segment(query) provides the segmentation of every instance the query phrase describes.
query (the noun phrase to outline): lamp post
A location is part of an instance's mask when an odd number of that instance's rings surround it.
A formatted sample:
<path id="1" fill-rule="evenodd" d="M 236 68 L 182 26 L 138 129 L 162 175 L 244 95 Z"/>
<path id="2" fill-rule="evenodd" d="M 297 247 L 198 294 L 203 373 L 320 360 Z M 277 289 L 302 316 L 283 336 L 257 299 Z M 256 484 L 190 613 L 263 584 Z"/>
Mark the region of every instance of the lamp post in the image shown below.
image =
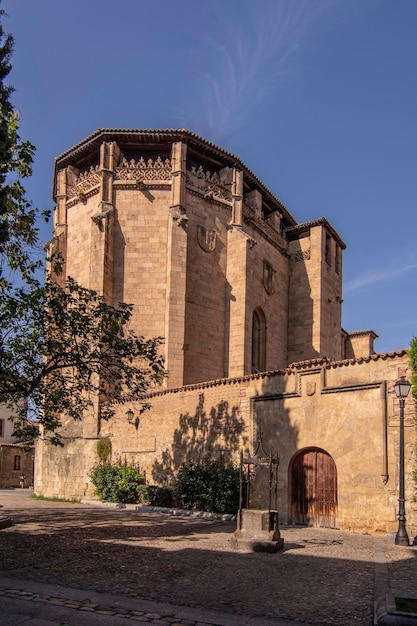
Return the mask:
<path id="1" fill-rule="evenodd" d="M 399 463 L 399 501 L 398 520 L 399 524 L 397 533 L 395 537 L 395 545 L 408 546 L 409 544 L 409 538 L 406 530 L 405 523 L 406 520 L 405 513 L 404 480 L 404 411 L 405 399 L 408 395 L 411 385 L 405 378 L 403 375 L 394 385 L 394 390 L 396 395 L 399 400 L 400 414 L 400 440 Z"/>

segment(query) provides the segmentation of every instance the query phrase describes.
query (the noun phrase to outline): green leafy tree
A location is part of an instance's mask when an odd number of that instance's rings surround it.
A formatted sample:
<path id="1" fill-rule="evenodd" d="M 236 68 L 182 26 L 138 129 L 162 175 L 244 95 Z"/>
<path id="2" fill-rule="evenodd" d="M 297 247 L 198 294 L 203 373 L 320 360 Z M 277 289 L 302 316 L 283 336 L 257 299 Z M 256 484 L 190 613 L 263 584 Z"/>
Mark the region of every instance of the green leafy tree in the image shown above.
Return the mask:
<path id="1" fill-rule="evenodd" d="M 24 279 L 30 279 L 36 269 L 40 267 L 41 263 L 40 258 L 36 259 L 33 254 L 38 242 L 38 232 L 36 224 L 38 213 L 27 200 L 21 180 L 31 175 L 35 147 L 29 141 L 22 141 L 18 133 L 19 129 L 19 113 L 14 109 L 10 99 L 14 89 L 4 83 L 11 69 L 10 61 L 13 48 L 13 37 L 9 34 L 5 34 L 0 22 L 0 250 L 1 260 L 0 269 L 3 269 L 4 261 L 9 268 L 20 272 Z M 1 283 L 3 287 L 11 285 L 5 279 L 2 272 Z M 0 21 L 3 17 L 5 12 L 0 10 Z M 42 214 L 47 220 L 47 212 Z"/>
<path id="2" fill-rule="evenodd" d="M 12 408 L 15 415 L 15 434 L 27 442 L 38 436 L 39 428 L 27 424 L 27 411 L 33 411 L 45 437 L 55 444 L 62 443 L 58 430 L 63 418 L 81 419 L 98 404 L 97 420 L 110 418 L 114 412 L 110 403 L 130 399 L 139 401 L 153 384 L 161 382 L 166 374 L 159 351 L 161 339 L 145 339 L 128 329 L 133 307 L 123 303 L 115 307 L 109 305 L 102 296 L 81 286 L 71 278 L 59 285 L 52 277 L 61 270 L 63 259 L 58 256 L 50 259 L 55 274 L 40 280 L 37 274 L 44 261 L 39 258 L 37 221 L 43 215 L 27 201 L 21 180 L 31 175 L 34 147 L 28 142 L 22 142 L 18 134 L 19 118 L 10 101 L 12 89 L 4 84 L 11 68 L 10 61 L 14 38 L 5 34 L 0 23 L 0 257 L 1 261 L 0 290 L 0 401 Z M 149 406 L 143 401 L 142 411 Z M 0 11 L 0 21 L 5 13 Z"/>
<path id="3" fill-rule="evenodd" d="M 49 278 L 44 283 L 28 290 L 23 288 L 17 289 L 0 303 L 0 402 L 12 402 L 19 412 L 15 421 L 16 432 L 21 439 L 27 440 L 36 436 L 36 427 L 26 425 L 26 405 L 34 410 L 46 436 L 54 443 L 61 441 L 56 431 L 61 424 L 61 415 L 78 420 L 100 400 L 99 419 L 109 419 L 114 413 L 111 402 L 141 399 L 152 385 L 162 381 L 165 375 L 162 358 L 159 354 L 160 338 L 145 340 L 127 328 L 133 307 L 123 303 L 115 307 L 108 305 L 103 297 L 70 279 L 62 287 Z M 142 411 L 149 405 L 143 402 Z"/>

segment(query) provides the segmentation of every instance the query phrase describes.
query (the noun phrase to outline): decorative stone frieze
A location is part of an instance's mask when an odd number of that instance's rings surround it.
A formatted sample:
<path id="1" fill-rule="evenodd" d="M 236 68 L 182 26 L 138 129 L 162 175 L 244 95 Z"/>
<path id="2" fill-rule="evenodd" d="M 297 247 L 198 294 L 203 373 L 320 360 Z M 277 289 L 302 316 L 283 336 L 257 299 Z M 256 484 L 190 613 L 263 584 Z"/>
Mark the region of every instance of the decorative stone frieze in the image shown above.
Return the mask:
<path id="1" fill-rule="evenodd" d="M 311 256 L 311 252 L 309 248 L 308 250 L 301 251 L 297 251 L 297 252 L 291 255 L 290 259 L 292 263 L 302 262 L 303 261 L 310 260 Z"/>
<path id="2" fill-rule="evenodd" d="M 84 171 L 79 174 L 74 185 L 67 187 L 67 199 L 70 200 L 76 198 L 82 201 L 86 198 L 88 193 L 94 188 L 99 188 L 101 178 L 99 165 L 95 165 Z"/>
<path id="3" fill-rule="evenodd" d="M 150 181 L 158 181 L 162 180 L 167 181 L 171 180 L 172 167 L 170 158 L 162 159 L 159 155 L 155 160 L 151 158 L 147 160 L 142 157 L 138 160 L 132 159 L 128 161 L 126 158 L 123 158 L 119 166 L 115 168 L 115 180 L 122 181 L 130 180 L 137 181 L 141 181 L 145 180 Z"/>
<path id="4" fill-rule="evenodd" d="M 205 171 L 201 165 L 197 168 L 192 165 L 191 170 L 187 170 L 186 183 L 188 188 L 193 191 L 196 191 L 204 195 L 206 199 L 219 200 L 232 201 L 231 191 L 221 185 L 219 173 L 215 172 Z"/>

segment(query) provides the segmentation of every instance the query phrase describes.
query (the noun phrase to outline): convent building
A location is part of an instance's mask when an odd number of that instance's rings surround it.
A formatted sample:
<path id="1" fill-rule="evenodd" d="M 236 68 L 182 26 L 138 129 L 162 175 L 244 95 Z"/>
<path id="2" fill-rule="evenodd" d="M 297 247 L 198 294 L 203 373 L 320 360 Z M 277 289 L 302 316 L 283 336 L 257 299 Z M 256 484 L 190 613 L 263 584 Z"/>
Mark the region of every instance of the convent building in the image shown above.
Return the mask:
<path id="1" fill-rule="evenodd" d="M 140 408 L 131 402 L 116 407 L 116 417 L 102 424 L 92 412 L 82 423 L 67 422 L 63 429 L 65 447 L 57 449 L 40 439 L 36 452 L 35 493 L 78 499 L 95 494 L 88 473 L 97 460 L 96 443 L 102 437 L 110 437 L 114 457 L 139 464 L 151 484 L 170 485 L 184 462 L 210 455 L 238 461 L 241 450 L 252 452 L 261 432 L 265 449 L 279 455 L 279 511 L 281 522 L 335 527 L 363 532 L 393 532 L 397 526 L 399 409 L 392 385 L 402 375 L 411 378 L 406 350 L 374 354 L 374 331 L 346 332 L 341 325 L 343 252 L 346 244 L 324 216 L 299 224 L 279 199 L 237 157 L 187 130 L 99 130 L 55 159 L 53 193 L 55 201 L 53 250 L 61 251 L 65 260 L 65 275 L 102 294 L 110 304 L 133 303 L 132 329 L 146 337 L 165 337 L 162 349 L 169 375 L 162 387 L 149 394 L 151 409 L 129 423 L 124 416 L 129 409 L 138 417 Z M 412 399 L 406 400 L 406 476 L 407 522 L 410 534 L 417 534 L 413 476 L 415 439 L 414 406 Z"/>

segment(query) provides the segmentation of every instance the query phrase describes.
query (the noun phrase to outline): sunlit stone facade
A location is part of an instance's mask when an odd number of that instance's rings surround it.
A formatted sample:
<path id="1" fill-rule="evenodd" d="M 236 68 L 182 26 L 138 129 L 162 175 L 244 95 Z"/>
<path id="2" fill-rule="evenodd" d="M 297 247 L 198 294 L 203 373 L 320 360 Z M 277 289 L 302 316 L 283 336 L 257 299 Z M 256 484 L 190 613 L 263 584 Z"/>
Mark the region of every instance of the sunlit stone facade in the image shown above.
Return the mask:
<path id="1" fill-rule="evenodd" d="M 387 532 L 395 526 L 397 478 L 398 408 L 393 398 L 392 384 L 400 374 L 409 374 L 406 352 L 374 355 L 372 331 L 348 333 L 341 328 L 343 241 L 324 217 L 299 225 L 288 210 L 238 158 L 188 131 L 100 130 L 56 159 L 54 179 L 55 208 L 53 250 L 61 250 L 65 259 L 65 274 L 104 295 L 111 304 L 123 301 L 134 304 L 132 328 L 147 337 L 164 336 L 163 350 L 169 375 L 163 388 L 151 394 L 152 409 L 132 425 L 123 417 L 128 407 L 138 414 L 136 405 L 118 406 L 116 419 L 97 428 L 97 415 L 88 416 L 83 423 L 65 425 L 65 447 L 59 451 L 40 441 L 37 453 L 36 492 L 80 499 L 93 493 L 87 472 L 97 460 L 96 439 L 107 435 L 112 441 L 113 457 L 139 462 L 151 483 L 171 484 L 179 467 L 188 459 L 220 454 L 236 461 L 241 449 L 252 451 L 262 430 L 265 447 L 280 455 L 279 509 L 281 521 L 337 526 L 359 530 Z M 411 425 L 412 406 L 409 401 L 407 436 L 408 492 L 413 490 L 414 429 Z M 318 510 L 320 483 L 332 494 L 328 513 Z M 256 504 L 264 507 L 265 494 L 260 488 Z"/>

